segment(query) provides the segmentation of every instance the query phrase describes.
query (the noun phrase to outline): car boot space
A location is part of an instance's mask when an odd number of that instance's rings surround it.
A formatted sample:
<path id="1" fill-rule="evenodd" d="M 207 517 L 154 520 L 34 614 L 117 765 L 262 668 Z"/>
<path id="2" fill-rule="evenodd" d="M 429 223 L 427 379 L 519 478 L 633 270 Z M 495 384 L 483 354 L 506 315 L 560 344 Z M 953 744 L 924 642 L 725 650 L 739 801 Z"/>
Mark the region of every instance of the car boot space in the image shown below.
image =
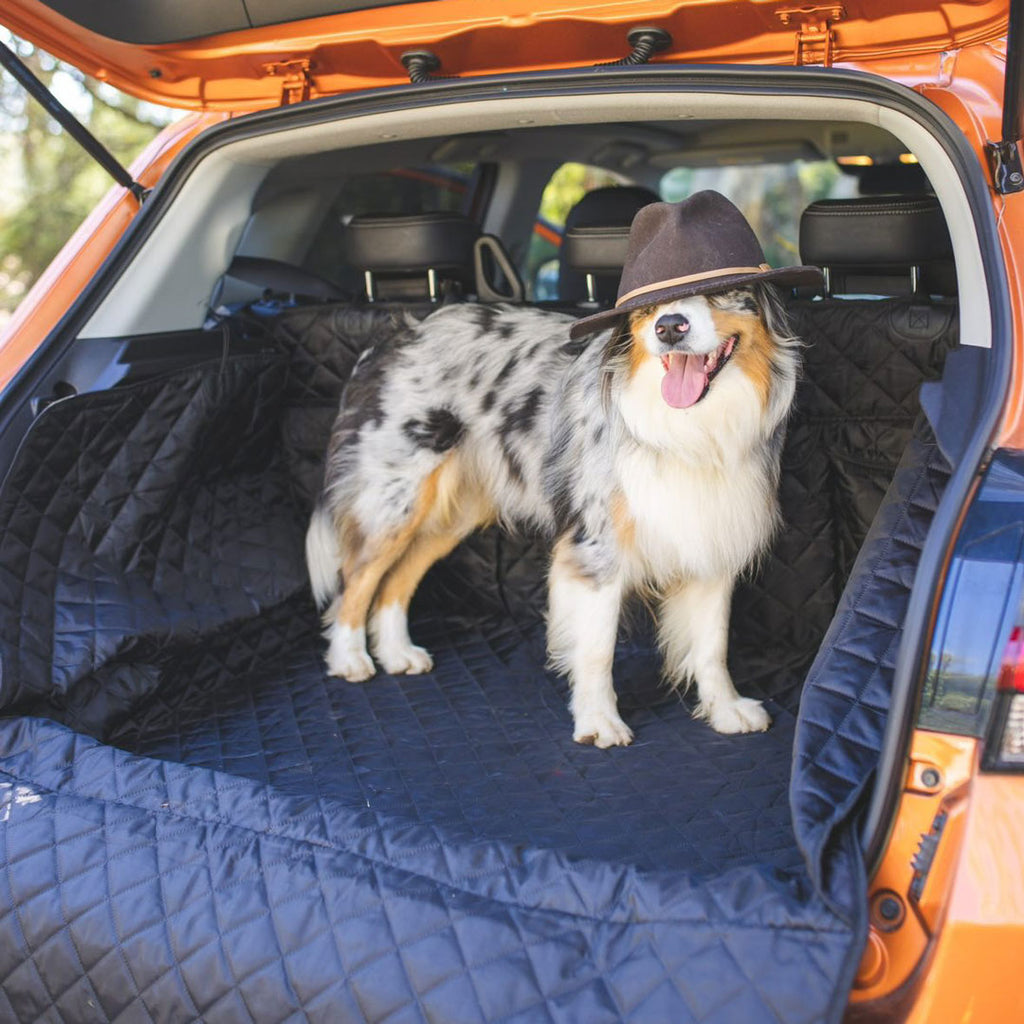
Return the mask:
<path id="1" fill-rule="evenodd" d="M 451 985 L 475 983 L 501 960 L 522 985 L 502 1008 L 484 985 L 480 1017 L 525 1012 L 556 993 L 570 1000 L 603 992 L 605 1016 L 685 1004 L 697 1018 L 727 1000 L 789 1019 L 814 1019 L 842 993 L 863 924 L 854 835 L 847 823 L 881 742 L 891 670 L 916 558 L 947 474 L 944 461 L 918 411 L 920 381 L 936 377 L 956 334 L 955 304 L 933 303 L 927 331 L 912 340 L 891 329 L 906 298 L 866 302 L 793 300 L 796 330 L 810 343 L 782 463 L 783 527 L 770 555 L 735 593 L 729 661 L 740 693 L 765 700 L 774 722 L 766 733 L 723 737 L 692 716 L 692 697 L 665 689 L 646 611 L 638 605 L 623 628 L 614 669 L 620 706 L 636 737 L 632 746 L 604 751 L 573 743 L 566 681 L 545 668 L 543 617 L 548 550 L 541 539 L 489 530 L 472 538 L 430 573 L 412 604 L 411 635 L 434 654 L 434 671 L 417 677 L 378 675 L 358 685 L 326 675 L 320 624 L 306 581 L 302 542 L 342 385 L 360 350 L 389 331 L 404 329 L 403 310 L 343 304 L 290 309 L 263 323 L 264 352 L 218 359 L 186 370 L 56 403 L 38 418 L 0 495 L 5 639 L 2 738 L 23 793 L 70 808 L 83 827 L 72 835 L 53 831 L 62 818 L 31 815 L 8 833 L 15 889 L 43 855 L 83 875 L 83 916 L 118 898 L 120 880 L 76 866 L 101 835 L 113 860 L 174 834 L 210 876 L 194 901 L 190 881 L 157 856 L 130 884 L 158 886 L 173 922 L 220 935 L 228 899 L 246 922 L 270 907 L 266 927 L 294 984 L 313 984 L 303 952 L 331 949 L 340 966 L 323 990 L 356 982 L 377 999 L 403 985 L 376 975 L 382 957 L 399 956 L 408 987 L 447 1014 Z M 679 963 L 707 953 L 728 993 L 680 980 Z M 777 965 L 790 957 L 803 963 L 801 998 L 772 992 Z M 509 949 L 475 948 L 470 937 L 483 923 L 506 934 Z M 420 906 L 391 936 L 386 922 L 403 899 Z M 189 987 L 191 967 L 181 960 L 161 983 Z M 243 849 L 263 863 L 258 877 L 239 865 Z M 643 972 L 630 975 L 637 942 L 645 951 Z M 301 904 L 304 927 L 281 913 Z M 423 964 L 417 959 L 428 940 L 440 946 Z M 246 910 L 251 887 L 265 894 Z"/>

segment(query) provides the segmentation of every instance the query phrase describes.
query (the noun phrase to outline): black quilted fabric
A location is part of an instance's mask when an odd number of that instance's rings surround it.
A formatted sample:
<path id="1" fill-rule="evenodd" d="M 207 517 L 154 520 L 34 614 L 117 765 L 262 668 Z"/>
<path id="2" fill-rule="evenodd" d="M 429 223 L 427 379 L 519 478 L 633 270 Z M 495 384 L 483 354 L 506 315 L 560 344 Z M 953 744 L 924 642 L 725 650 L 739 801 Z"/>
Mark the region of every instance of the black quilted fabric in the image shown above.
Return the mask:
<path id="1" fill-rule="evenodd" d="M 850 818 L 876 754 L 900 623 L 921 542 L 945 476 L 936 449 L 923 438 L 909 447 L 801 697 L 802 682 L 886 479 L 911 433 L 915 380 L 934 375 L 949 333 L 910 371 L 888 332 L 814 344 L 786 457 L 783 494 L 789 525 L 761 574 L 737 595 L 730 662 L 741 689 L 769 700 L 775 723 L 766 735 L 717 737 L 661 689 L 643 616 L 620 643 L 615 670 L 625 716 L 639 735 L 633 747 L 605 752 L 572 744 L 564 682 L 543 670 L 543 546 L 487 531 L 431 573 L 414 603 L 413 634 L 436 654 L 433 674 L 353 685 L 324 676 L 317 622 L 304 582 L 301 543 L 321 453 L 347 369 L 367 339 L 407 325 L 384 310 L 293 310 L 275 328 L 280 356 L 238 358 L 135 386 L 60 402 L 39 417 L 0 496 L 0 930 L 0 1018 L 20 1020 L 462 1020 L 815 1021 L 840 1015 L 864 930 L 864 883 Z M 843 465 L 866 454 L 871 485 Z M 835 315 L 815 305 L 807 318 Z"/>

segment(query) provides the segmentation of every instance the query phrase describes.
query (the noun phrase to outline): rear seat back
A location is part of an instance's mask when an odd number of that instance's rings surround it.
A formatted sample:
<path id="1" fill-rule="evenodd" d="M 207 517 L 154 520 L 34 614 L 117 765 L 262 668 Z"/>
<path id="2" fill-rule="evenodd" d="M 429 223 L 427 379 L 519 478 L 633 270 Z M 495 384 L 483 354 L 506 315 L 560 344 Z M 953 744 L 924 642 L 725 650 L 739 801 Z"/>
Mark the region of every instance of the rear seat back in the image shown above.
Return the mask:
<path id="1" fill-rule="evenodd" d="M 738 592 L 737 602 L 757 605 L 756 614 L 742 618 L 762 624 L 765 644 L 792 641 L 806 643 L 826 629 L 855 558 L 913 430 L 920 408 L 918 395 L 922 382 L 940 378 L 947 353 L 957 344 L 959 329 L 951 246 L 940 208 L 933 196 L 892 196 L 814 203 L 805 212 L 801 226 L 801 262 L 827 268 L 828 294 L 791 298 L 787 304 L 796 335 L 804 341 L 803 373 L 787 435 L 780 492 L 785 528 L 757 583 Z M 777 593 L 801 594 L 804 612 L 798 619 L 775 605 Z M 794 566 L 804 566 L 798 588 L 779 579 L 780 572 L 792 576 Z M 796 638 L 778 634 L 786 627 L 809 633 Z"/>

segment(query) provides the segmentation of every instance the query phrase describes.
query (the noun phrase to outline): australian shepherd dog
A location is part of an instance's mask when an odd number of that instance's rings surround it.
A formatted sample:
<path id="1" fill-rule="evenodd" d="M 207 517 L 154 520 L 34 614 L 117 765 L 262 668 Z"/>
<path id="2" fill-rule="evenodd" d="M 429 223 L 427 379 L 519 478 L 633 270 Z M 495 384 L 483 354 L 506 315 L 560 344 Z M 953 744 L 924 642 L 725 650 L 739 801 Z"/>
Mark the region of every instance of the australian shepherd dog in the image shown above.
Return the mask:
<path id="1" fill-rule="evenodd" d="M 353 368 L 330 439 L 324 487 L 307 532 L 306 555 L 315 599 L 325 610 L 328 672 L 354 682 L 372 677 L 376 660 L 387 673 L 425 673 L 432 669 L 431 655 L 410 640 L 406 616 L 411 597 L 427 570 L 474 530 L 490 523 L 539 529 L 552 539 L 547 625 L 551 665 L 569 676 L 575 741 L 605 747 L 630 744 L 633 734 L 618 713 L 611 668 L 623 598 L 640 590 L 656 605 L 665 677 L 671 685 L 697 684 L 697 713 L 722 734 L 765 730 L 771 720 L 759 701 L 738 695 L 726 664 L 730 602 L 735 580 L 767 547 L 778 522 L 777 489 L 783 431 L 798 375 L 798 346 L 772 285 L 756 282 L 739 290 L 692 296 L 634 311 L 617 327 L 580 344 L 567 342 L 568 317 L 529 308 L 464 304 L 444 307 L 389 341 L 366 350 Z"/>

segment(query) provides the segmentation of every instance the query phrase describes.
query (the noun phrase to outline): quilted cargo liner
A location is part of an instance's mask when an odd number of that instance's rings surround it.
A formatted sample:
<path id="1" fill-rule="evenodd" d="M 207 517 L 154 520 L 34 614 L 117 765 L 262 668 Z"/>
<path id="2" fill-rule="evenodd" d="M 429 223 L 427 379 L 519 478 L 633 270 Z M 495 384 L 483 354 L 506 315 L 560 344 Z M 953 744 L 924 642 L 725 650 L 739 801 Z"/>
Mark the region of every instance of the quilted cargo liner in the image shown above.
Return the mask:
<path id="1" fill-rule="evenodd" d="M 820 342 L 807 352 L 808 372 L 788 441 L 782 490 L 787 526 L 762 574 L 736 594 L 730 663 L 741 691 L 766 699 L 775 722 L 765 735 L 722 738 L 691 718 L 685 702 L 663 691 L 643 616 L 621 637 L 615 670 L 621 705 L 638 738 L 630 748 L 604 751 L 572 744 L 565 683 L 543 669 L 543 545 L 490 532 L 473 539 L 429 575 L 414 603 L 413 636 L 436 656 L 432 675 L 352 684 L 324 676 L 318 625 L 303 573 L 302 538 L 325 438 L 348 366 L 369 339 L 404 325 L 383 313 L 333 309 L 291 312 L 275 326 L 275 353 L 230 359 L 154 381 L 59 402 L 39 416 L 0 494 L 0 981 L 2 1020 L 360 1020 L 813 1021 L 839 1018 L 863 939 L 865 882 L 855 840 L 854 812 L 875 760 L 906 594 L 947 471 L 924 430 L 911 440 L 916 381 L 934 373 L 951 334 L 925 347 Z M 844 362 L 842 408 L 828 381 Z"/>

